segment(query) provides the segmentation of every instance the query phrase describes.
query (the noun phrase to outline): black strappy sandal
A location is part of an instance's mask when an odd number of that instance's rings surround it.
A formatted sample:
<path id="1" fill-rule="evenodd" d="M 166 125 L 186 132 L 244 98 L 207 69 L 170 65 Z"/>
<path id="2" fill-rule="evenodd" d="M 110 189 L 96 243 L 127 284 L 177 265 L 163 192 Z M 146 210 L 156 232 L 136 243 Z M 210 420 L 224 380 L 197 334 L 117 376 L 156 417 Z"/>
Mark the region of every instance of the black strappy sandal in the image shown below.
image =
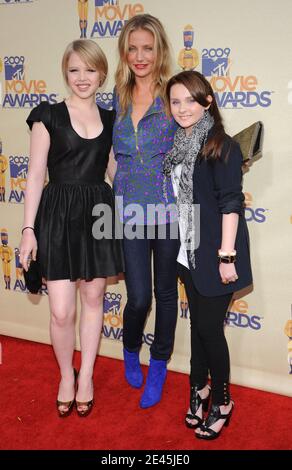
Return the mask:
<path id="1" fill-rule="evenodd" d="M 209 440 L 213 440 L 219 437 L 222 430 L 224 426 L 228 427 L 235 403 L 231 400 L 232 406 L 228 414 L 222 414 L 220 410 L 220 405 L 212 405 L 210 412 L 207 418 L 203 424 L 200 424 L 200 430 L 209 434 L 203 434 L 195 433 L 195 436 L 199 439 Z M 217 432 L 211 429 L 211 426 L 216 423 L 220 419 L 226 419 L 220 430 Z"/>
<path id="2" fill-rule="evenodd" d="M 210 398 L 210 388 L 208 385 L 209 391 L 209 393 L 207 397 L 203 399 L 200 396 L 198 392 L 198 386 L 193 386 L 191 387 L 190 396 L 190 407 L 191 413 L 187 413 L 185 417 L 185 424 L 188 428 L 195 429 L 200 425 L 203 423 L 203 419 L 196 415 L 196 414 L 202 404 L 203 413 L 208 411 L 209 402 Z M 198 422 L 194 424 L 189 422 L 188 420 L 194 420 L 195 418 Z"/>

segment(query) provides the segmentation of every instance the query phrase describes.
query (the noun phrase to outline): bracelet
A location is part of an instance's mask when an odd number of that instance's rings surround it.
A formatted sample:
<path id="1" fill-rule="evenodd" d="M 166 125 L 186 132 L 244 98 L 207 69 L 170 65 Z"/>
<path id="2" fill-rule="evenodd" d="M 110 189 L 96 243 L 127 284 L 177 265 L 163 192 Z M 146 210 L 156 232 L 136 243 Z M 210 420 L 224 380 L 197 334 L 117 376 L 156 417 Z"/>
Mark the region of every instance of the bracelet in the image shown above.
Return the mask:
<path id="1" fill-rule="evenodd" d="M 28 226 L 27 226 L 23 228 L 21 232 L 22 235 L 23 233 L 26 229 L 30 229 L 34 231 L 34 227 Z"/>
<path id="2" fill-rule="evenodd" d="M 232 256 L 236 256 L 236 252 L 237 254 L 236 250 L 233 250 L 229 252 L 225 252 L 219 249 L 218 252 L 218 256 L 221 257 Z"/>
<path id="3" fill-rule="evenodd" d="M 227 264 L 231 263 L 235 263 L 236 259 L 236 256 L 234 255 L 230 255 L 226 256 L 218 256 L 219 263 L 227 263 Z"/>

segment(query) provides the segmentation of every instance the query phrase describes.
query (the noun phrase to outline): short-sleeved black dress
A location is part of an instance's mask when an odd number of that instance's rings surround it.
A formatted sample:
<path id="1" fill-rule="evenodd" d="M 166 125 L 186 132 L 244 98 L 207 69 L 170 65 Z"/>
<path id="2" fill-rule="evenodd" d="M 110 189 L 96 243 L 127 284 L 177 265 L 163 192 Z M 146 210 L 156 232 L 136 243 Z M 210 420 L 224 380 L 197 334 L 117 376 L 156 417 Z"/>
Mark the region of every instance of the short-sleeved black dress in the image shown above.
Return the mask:
<path id="1" fill-rule="evenodd" d="M 110 150 L 112 142 L 112 130 L 115 112 L 99 108 L 103 129 L 98 137 L 91 139 L 81 138 L 72 127 L 67 106 L 64 101 L 53 105 L 43 102 L 32 110 L 27 120 L 30 130 L 34 122 L 43 122 L 50 135 L 50 146 L 48 156 L 48 164 L 49 182 L 43 191 L 35 222 L 35 232 L 38 243 L 38 249 L 37 258 L 40 265 L 42 276 L 48 280 L 70 279 L 72 281 L 79 279 L 91 280 L 95 278 L 113 276 L 124 270 L 121 240 L 116 237 L 114 196 L 111 188 L 104 180 Z M 111 212 L 107 210 L 107 214 L 111 214 L 112 236 L 106 228 L 104 238 L 94 237 L 93 224 L 99 217 L 92 215 L 93 208 L 98 204 L 104 204 Z"/>

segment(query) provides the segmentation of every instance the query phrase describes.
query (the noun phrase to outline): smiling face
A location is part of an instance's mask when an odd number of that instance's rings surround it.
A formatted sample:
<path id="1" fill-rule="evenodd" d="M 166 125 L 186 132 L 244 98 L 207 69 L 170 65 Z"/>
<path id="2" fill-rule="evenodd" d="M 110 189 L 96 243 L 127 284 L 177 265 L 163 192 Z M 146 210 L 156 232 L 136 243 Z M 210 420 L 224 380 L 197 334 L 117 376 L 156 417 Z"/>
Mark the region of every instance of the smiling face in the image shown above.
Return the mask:
<path id="1" fill-rule="evenodd" d="M 188 136 L 191 132 L 193 127 L 203 116 L 205 110 L 209 108 L 210 105 L 205 107 L 199 104 L 192 96 L 187 88 L 182 84 L 177 83 L 172 86 L 170 90 L 170 107 L 171 113 L 178 124 L 186 130 L 186 133 Z M 212 98 L 209 94 L 206 98 L 211 105 Z"/>
<path id="2" fill-rule="evenodd" d="M 67 66 L 67 81 L 68 85 L 72 91 L 72 93 L 82 99 L 87 99 L 93 97 L 100 85 L 100 72 L 94 68 L 85 63 L 76 52 L 72 52 L 69 58 Z"/>
<path id="3" fill-rule="evenodd" d="M 136 77 L 142 78 L 151 77 L 153 72 L 156 56 L 154 49 L 154 36 L 150 31 L 142 29 L 138 29 L 130 33 L 129 37 L 129 41 L 127 57 L 128 66 L 133 72 Z"/>

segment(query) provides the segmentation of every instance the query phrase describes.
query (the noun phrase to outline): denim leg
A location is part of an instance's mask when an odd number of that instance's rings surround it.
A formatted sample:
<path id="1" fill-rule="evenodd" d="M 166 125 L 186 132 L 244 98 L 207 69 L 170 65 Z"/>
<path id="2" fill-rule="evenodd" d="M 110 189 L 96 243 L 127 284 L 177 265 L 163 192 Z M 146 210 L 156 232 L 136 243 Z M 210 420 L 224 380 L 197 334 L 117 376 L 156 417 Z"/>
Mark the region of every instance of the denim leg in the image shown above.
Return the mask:
<path id="1" fill-rule="evenodd" d="M 151 305 L 152 295 L 151 255 L 150 241 L 146 239 L 137 239 L 129 240 L 124 238 L 123 243 L 125 262 L 125 278 L 127 293 L 127 303 L 124 310 L 123 319 L 123 343 L 125 348 L 130 352 L 139 351 L 142 344 L 143 331 L 148 312 Z"/>
<path id="2" fill-rule="evenodd" d="M 155 327 L 154 340 L 150 349 L 152 357 L 157 360 L 169 360 L 173 349 L 178 307 L 177 278 L 177 258 L 179 247 L 179 239 L 170 239 L 170 225 L 168 223 L 166 231 L 166 239 L 161 239 L 157 236 L 152 242 L 154 254 L 154 290 L 156 302 L 156 308 Z"/>

